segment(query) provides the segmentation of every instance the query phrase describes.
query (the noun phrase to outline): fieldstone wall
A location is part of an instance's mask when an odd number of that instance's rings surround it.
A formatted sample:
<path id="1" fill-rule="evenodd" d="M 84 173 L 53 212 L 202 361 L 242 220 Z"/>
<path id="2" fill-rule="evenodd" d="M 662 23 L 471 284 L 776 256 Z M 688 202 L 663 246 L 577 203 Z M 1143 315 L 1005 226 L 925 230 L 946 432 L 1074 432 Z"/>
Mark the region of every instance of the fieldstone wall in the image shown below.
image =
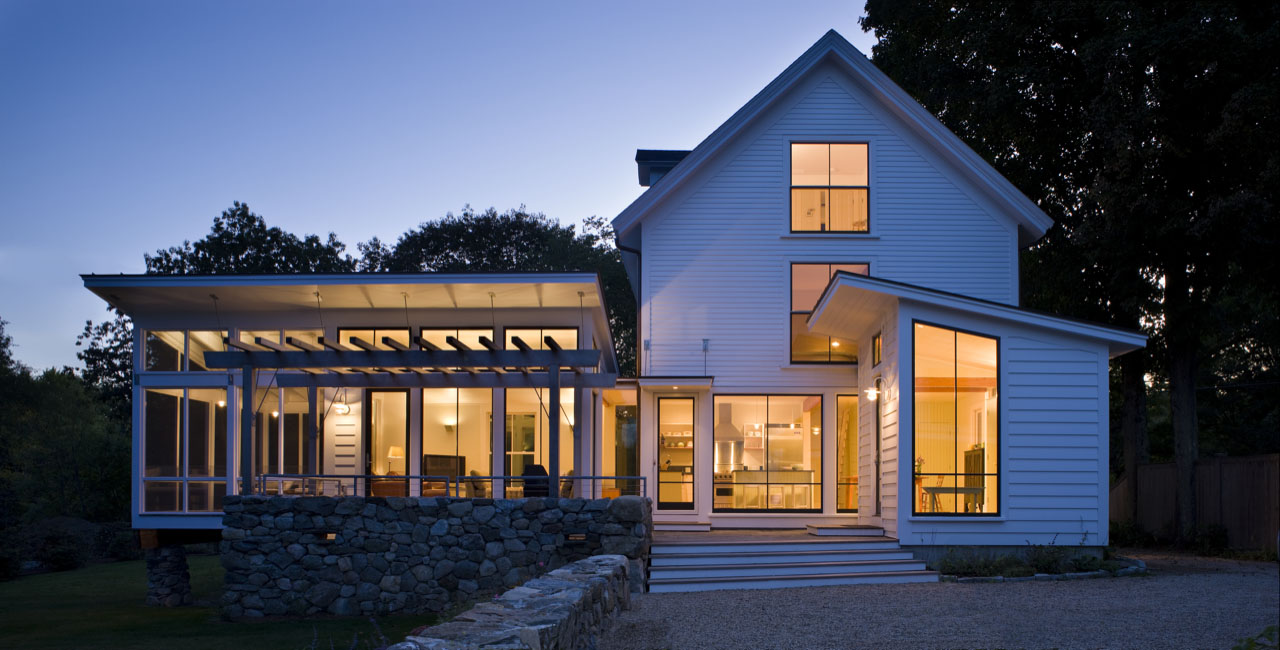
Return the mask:
<path id="1" fill-rule="evenodd" d="M 302 497 L 228 496 L 224 503 L 222 563 L 226 571 L 223 614 L 229 618 L 319 614 L 356 615 L 441 611 L 452 603 L 513 586 L 574 561 L 601 554 L 624 555 L 633 565 L 637 588 L 644 577 L 652 538 L 651 501 L 636 496 L 607 499 L 558 498 L 499 499 L 363 497 Z"/>
<path id="2" fill-rule="evenodd" d="M 627 558 L 619 555 L 602 555 L 572 563 L 510 590 L 490 602 L 482 602 L 447 623 L 416 630 L 401 643 L 390 646 L 387 650 L 474 650 L 486 648 L 545 650 L 573 650 L 596 647 L 596 639 L 615 615 L 630 606 L 629 567 Z"/>
<path id="3" fill-rule="evenodd" d="M 145 604 L 149 606 L 176 607 L 193 603 L 187 558 L 185 548 L 180 545 L 167 545 L 144 550 L 147 578 L 147 592 Z"/>

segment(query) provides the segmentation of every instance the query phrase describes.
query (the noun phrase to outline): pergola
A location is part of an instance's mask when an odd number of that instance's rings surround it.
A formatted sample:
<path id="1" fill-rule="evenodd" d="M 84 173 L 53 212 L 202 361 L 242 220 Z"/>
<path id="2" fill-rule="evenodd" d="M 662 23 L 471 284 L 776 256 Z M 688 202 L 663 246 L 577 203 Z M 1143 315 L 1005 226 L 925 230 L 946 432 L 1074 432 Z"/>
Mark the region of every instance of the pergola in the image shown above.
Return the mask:
<path id="1" fill-rule="evenodd" d="M 446 338 L 452 349 L 442 349 L 419 336 L 414 349 L 388 336 L 375 343 L 354 337 L 348 339 L 355 349 L 321 337 L 316 344 L 287 336 L 282 343 L 258 337 L 251 343 L 241 341 L 239 330 L 231 328 L 227 339 L 228 351 L 205 353 L 205 362 L 210 369 L 242 370 L 241 436 L 253 430 L 254 412 L 255 370 L 288 371 L 274 375 L 276 387 L 307 387 L 311 404 L 315 404 L 317 389 L 346 387 L 359 388 L 391 387 L 402 388 L 546 388 L 549 392 L 549 412 L 560 412 L 560 388 L 613 388 L 617 375 L 600 371 L 602 351 L 585 349 L 564 349 L 550 337 L 543 339 L 547 349 L 536 349 L 518 337 L 511 338 L 516 350 L 503 349 L 485 336 L 479 339 L 485 349 L 471 349 L 453 336 Z M 557 486 L 560 476 L 560 418 L 552 416 L 548 423 L 548 484 Z M 241 443 L 242 494 L 253 493 L 253 445 Z M 307 440 L 308 454 L 314 455 L 318 424 L 315 417 L 310 420 Z"/>

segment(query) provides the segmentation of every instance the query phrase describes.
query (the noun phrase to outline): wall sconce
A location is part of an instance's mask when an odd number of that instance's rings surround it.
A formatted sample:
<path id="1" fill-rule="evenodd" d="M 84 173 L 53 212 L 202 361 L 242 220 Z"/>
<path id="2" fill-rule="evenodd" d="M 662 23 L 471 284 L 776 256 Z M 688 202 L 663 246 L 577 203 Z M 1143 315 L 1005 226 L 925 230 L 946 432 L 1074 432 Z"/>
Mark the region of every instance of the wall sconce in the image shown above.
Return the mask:
<path id="1" fill-rule="evenodd" d="M 879 396 L 880 392 L 877 388 L 872 387 L 864 390 L 868 400 L 873 402 L 877 400 Z"/>
<path id="2" fill-rule="evenodd" d="M 344 388 L 342 395 L 338 397 L 333 407 L 335 413 L 341 415 L 346 415 L 350 413 L 350 407 L 346 400 L 346 391 Z"/>
<path id="3" fill-rule="evenodd" d="M 445 424 L 444 427 L 445 435 L 452 436 L 456 434 L 456 424 Z"/>
<path id="4" fill-rule="evenodd" d="M 218 400 L 216 405 L 220 408 L 224 408 L 226 405 L 226 401 L 224 400 Z"/>

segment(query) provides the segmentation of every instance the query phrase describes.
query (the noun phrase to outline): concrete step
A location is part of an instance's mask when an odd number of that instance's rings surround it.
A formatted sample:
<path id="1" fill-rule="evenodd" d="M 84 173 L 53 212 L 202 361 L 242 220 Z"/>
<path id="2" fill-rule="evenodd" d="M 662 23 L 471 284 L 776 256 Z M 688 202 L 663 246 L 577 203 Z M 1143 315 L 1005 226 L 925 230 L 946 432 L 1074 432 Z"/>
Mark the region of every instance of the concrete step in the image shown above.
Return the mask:
<path id="1" fill-rule="evenodd" d="M 853 537 L 831 538 L 814 537 L 806 539 L 761 541 L 689 541 L 655 542 L 650 555 L 677 554 L 718 554 L 736 552 L 782 553 L 812 551 L 897 550 L 899 547 L 897 539 L 885 537 Z"/>
<path id="2" fill-rule="evenodd" d="M 805 526 L 809 535 L 818 536 L 863 537 L 883 537 L 885 533 L 883 528 L 878 526 L 848 524 L 842 525 L 810 525 Z"/>
<path id="3" fill-rule="evenodd" d="M 740 589 L 768 589 L 798 587 L 869 584 L 887 584 L 929 582 L 938 582 L 938 572 L 921 570 L 917 571 L 894 571 L 838 574 L 803 574 L 782 576 L 649 579 L 649 589 L 650 593 L 689 592 Z"/>
<path id="4" fill-rule="evenodd" d="M 679 566 L 650 566 L 650 583 L 655 580 L 676 579 L 754 577 L 777 577 L 803 575 L 843 575 L 923 571 L 927 568 L 925 564 L 911 558 L 903 560 L 861 560 L 816 562 L 810 561 L 796 562 L 792 561 L 755 564 L 693 565 Z M 777 559 L 790 558 L 780 555 Z"/>
<path id="5" fill-rule="evenodd" d="M 653 527 L 655 531 L 671 531 L 694 532 L 709 532 L 711 529 L 711 524 L 707 522 L 655 521 Z"/>
<path id="6" fill-rule="evenodd" d="M 650 567 L 733 564 L 742 565 L 768 564 L 779 562 L 816 562 L 867 561 L 893 561 L 914 560 L 913 554 L 896 548 L 885 549 L 833 550 L 793 551 L 784 555 L 772 552 L 732 551 L 720 553 L 663 553 L 651 554 Z"/>

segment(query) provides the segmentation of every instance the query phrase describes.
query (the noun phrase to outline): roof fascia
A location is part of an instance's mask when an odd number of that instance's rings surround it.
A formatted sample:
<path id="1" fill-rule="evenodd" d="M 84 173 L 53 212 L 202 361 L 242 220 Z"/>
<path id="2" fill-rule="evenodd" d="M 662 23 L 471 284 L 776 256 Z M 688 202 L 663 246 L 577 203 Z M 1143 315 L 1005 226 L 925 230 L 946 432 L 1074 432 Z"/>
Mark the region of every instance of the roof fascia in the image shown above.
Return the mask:
<path id="1" fill-rule="evenodd" d="M 784 71 L 703 141 L 655 185 L 643 193 L 611 222 L 619 236 L 624 235 L 648 214 L 649 210 L 686 183 L 702 165 L 716 155 L 814 68 L 827 59 L 843 65 L 856 82 L 863 82 L 871 95 L 916 133 L 945 160 L 950 162 L 976 187 L 983 188 L 997 207 L 1010 216 L 1018 225 L 1020 245 L 1026 246 L 1039 239 L 1053 225 L 1053 220 L 865 57 L 860 51 L 832 29 L 790 65 Z"/>
<path id="2" fill-rule="evenodd" d="M 811 328 L 814 321 L 835 298 L 836 290 L 841 287 L 872 291 L 931 306 L 954 310 L 989 318 L 995 318 L 1075 336 L 1108 342 L 1113 357 L 1145 347 L 1148 338 L 1143 334 L 1127 329 L 1036 312 L 1019 307 L 978 299 L 884 279 L 838 271 L 820 297 L 806 322 L 806 326 Z"/>
<path id="3" fill-rule="evenodd" d="M 138 287 L 278 286 L 321 285 L 334 285 L 437 284 L 478 284 L 563 283 L 568 284 L 586 282 L 599 284 L 598 274 L 593 272 L 559 273 L 516 273 L 503 272 L 499 273 L 450 273 L 446 274 L 420 273 L 413 274 L 391 273 L 348 274 L 180 275 L 125 274 L 113 275 L 81 274 L 85 288 Z"/>

